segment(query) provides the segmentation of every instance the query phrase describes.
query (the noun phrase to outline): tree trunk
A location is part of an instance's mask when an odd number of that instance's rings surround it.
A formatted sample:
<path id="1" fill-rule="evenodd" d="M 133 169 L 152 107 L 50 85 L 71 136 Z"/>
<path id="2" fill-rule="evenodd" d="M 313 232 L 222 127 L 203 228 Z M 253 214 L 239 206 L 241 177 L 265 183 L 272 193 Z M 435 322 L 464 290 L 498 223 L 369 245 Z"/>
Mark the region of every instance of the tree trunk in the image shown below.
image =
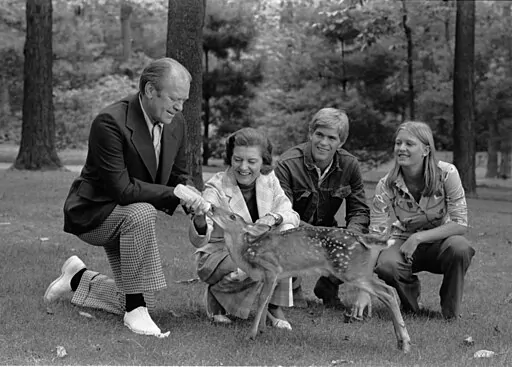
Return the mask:
<path id="1" fill-rule="evenodd" d="M 408 24 L 408 14 L 406 4 L 406 0 L 402 0 L 402 24 L 405 34 L 407 42 L 407 55 L 408 77 L 408 91 L 409 109 L 410 119 L 415 121 L 415 97 L 414 84 L 413 61 L 413 48 L 412 31 Z"/>
<path id="2" fill-rule="evenodd" d="M 189 169 L 198 188 L 203 188 L 201 157 L 201 129 L 202 121 L 201 117 L 202 105 L 202 33 L 205 11 L 205 0 L 169 0 L 168 7 L 168 26 L 166 55 L 177 60 L 187 68 L 192 76 L 192 80 L 189 99 L 184 108 L 184 115 L 187 122 L 187 157 Z"/>
<path id="3" fill-rule="evenodd" d="M 502 121 L 503 130 L 502 128 L 501 155 L 501 159 L 499 171 L 499 176 L 504 179 L 511 178 L 512 142 L 512 126 L 511 119 L 507 118 Z M 512 78 L 512 37 L 508 34 L 507 34 L 505 46 L 507 50 L 508 62 L 508 66 L 506 69 L 506 74 L 509 79 Z M 511 14 L 511 1 L 502 1 L 503 13 L 504 18 L 508 20 L 509 24 L 512 19 Z"/>
<path id="4" fill-rule="evenodd" d="M 132 43 L 131 20 L 132 12 L 132 6 L 125 0 L 121 4 L 121 26 L 122 36 L 123 52 L 122 61 L 125 62 L 129 61 L 131 56 L 132 48 L 131 49 Z"/>
<path id="5" fill-rule="evenodd" d="M 34 170 L 51 169 L 59 169 L 61 165 L 55 146 L 55 125 L 52 92 L 52 0 L 27 0 L 26 7 L 26 40 L 24 50 L 24 87 L 23 102 L 22 135 L 19 153 L 13 168 Z"/>
<path id="6" fill-rule="evenodd" d="M 503 179 L 507 179 L 511 177 L 512 170 L 512 166 L 511 162 L 512 158 L 511 156 L 512 148 L 512 130 L 509 128 L 505 130 L 505 135 L 501 144 L 501 159 L 499 171 L 499 177 Z M 505 123 L 510 122 L 510 120 L 505 120 Z"/>
<path id="7" fill-rule="evenodd" d="M 343 75 L 342 84 L 342 88 L 344 95 L 346 95 L 347 89 L 347 80 L 348 80 L 346 72 L 345 53 L 345 49 L 344 40 L 342 39 L 340 39 L 341 45 L 341 55 L 342 71 Z"/>
<path id="8" fill-rule="evenodd" d="M 459 171 L 463 187 L 468 195 L 476 195 L 475 160 L 475 145 L 474 126 L 475 122 L 474 101 L 474 59 L 475 37 L 475 0 L 457 0 L 456 31 L 455 50 L 453 96 L 454 102 L 453 110 L 454 116 L 454 127 L 453 131 L 454 149 L 453 153 L 454 159 L 454 163 Z"/>
<path id="9" fill-rule="evenodd" d="M 207 166 L 210 155 L 211 154 L 209 144 L 209 119 L 210 111 L 209 98 L 205 99 L 204 117 L 204 121 L 203 142 L 203 154 L 202 158 L 203 158 L 202 164 L 203 166 Z"/>
<path id="10" fill-rule="evenodd" d="M 203 166 L 208 166 L 208 161 L 210 157 L 209 140 L 209 135 L 210 113 L 210 88 L 209 84 L 206 88 L 206 93 L 203 93 L 204 99 L 204 120 L 203 143 Z M 205 75 L 209 75 L 209 63 L 208 56 L 209 58 L 208 48 L 204 47 L 205 64 L 204 71 Z M 205 87 L 203 84 L 203 88 Z"/>
<path id="11" fill-rule="evenodd" d="M 500 139 L 498 121 L 493 119 L 493 120 L 489 122 L 489 128 L 488 132 L 489 134 L 487 150 L 487 157 L 486 178 L 496 178 L 498 175 L 498 154 Z"/>

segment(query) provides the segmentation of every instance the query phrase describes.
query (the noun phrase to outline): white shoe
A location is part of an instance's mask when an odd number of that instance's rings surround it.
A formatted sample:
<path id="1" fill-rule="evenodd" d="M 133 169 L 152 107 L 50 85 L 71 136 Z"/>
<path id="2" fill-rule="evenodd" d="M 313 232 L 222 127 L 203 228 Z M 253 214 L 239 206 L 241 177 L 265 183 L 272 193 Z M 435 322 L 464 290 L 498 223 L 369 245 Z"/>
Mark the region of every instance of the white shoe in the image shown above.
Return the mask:
<path id="1" fill-rule="evenodd" d="M 70 282 L 73 277 L 77 272 L 86 267 L 82 260 L 75 255 L 67 259 L 63 265 L 61 269 L 61 275 L 50 284 L 46 290 L 44 297 L 45 302 L 51 302 L 56 300 L 60 298 L 67 293 L 72 291 Z"/>
<path id="2" fill-rule="evenodd" d="M 291 331 L 292 329 L 291 325 L 288 321 L 277 318 L 269 311 L 267 311 L 267 316 L 270 321 L 272 326 L 279 329 L 283 329 Z"/>
<path id="3" fill-rule="evenodd" d="M 217 315 L 213 315 L 212 320 L 214 323 L 223 324 L 231 324 L 232 322 L 232 320 L 225 315 L 219 314 L 215 314 Z"/>
<path id="4" fill-rule="evenodd" d="M 272 321 L 272 326 L 279 329 L 282 329 L 291 331 L 292 329 L 291 325 L 288 321 L 276 318 L 275 321 Z"/>
<path id="5" fill-rule="evenodd" d="M 147 335 L 151 335 L 160 336 L 161 332 L 160 328 L 155 324 L 148 312 L 147 308 L 143 306 L 140 306 L 130 312 L 126 312 L 124 316 L 124 325 L 128 327 L 132 331 L 137 334 Z"/>

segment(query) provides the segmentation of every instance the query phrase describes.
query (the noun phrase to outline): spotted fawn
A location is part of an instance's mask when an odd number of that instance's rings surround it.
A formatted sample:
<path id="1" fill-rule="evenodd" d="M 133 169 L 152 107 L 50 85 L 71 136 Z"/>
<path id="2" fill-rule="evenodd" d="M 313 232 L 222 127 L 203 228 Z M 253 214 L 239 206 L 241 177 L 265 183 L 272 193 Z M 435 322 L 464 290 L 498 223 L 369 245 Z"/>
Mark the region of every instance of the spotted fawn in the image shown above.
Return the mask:
<path id="1" fill-rule="evenodd" d="M 213 205 L 207 215 L 224 230 L 225 243 L 234 262 L 253 279 L 263 281 L 263 286 L 259 295 L 256 316 L 247 337 L 253 340 L 259 331 L 265 330 L 268 303 L 278 280 L 306 273 L 332 274 L 345 282 L 376 296 L 390 310 L 399 349 L 407 353 L 410 349 L 410 338 L 400 311 L 395 290 L 373 275 L 373 268 L 380 250 L 386 247 L 386 241 L 379 236 L 373 235 L 361 235 L 339 228 L 305 226 L 280 232 L 265 225 L 247 223 L 241 216 Z"/>

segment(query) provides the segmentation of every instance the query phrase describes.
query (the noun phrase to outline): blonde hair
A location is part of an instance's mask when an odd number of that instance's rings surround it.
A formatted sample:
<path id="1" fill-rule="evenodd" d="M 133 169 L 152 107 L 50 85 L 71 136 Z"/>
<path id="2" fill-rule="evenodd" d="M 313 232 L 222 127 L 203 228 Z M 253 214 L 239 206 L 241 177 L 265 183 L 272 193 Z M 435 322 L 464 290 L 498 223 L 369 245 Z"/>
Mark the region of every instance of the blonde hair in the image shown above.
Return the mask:
<path id="1" fill-rule="evenodd" d="M 436 191 L 438 182 L 440 181 L 440 170 L 438 167 L 438 161 L 435 155 L 435 148 L 433 134 L 429 125 L 423 122 L 415 121 L 408 121 L 401 124 L 397 129 L 394 136 L 394 141 L 402 129 L 408 132 L 418 139 L 421 143 L 429 148 L 428 154 L 424 157 L 423 166 L 424 169 L 423 174 L 425 185 L 422 195 L 426 196 L 432 196 Z M 386 186 L 390 189 L 392 189 L 392 185 L 396 180 L 401 170 L 395 159 L 395 164 L 389 173 L 386 182 Z"/>
<path id="2" fill-rule="evenodd" d="M 322 108 L 314 115 L 309 125 L 309 134 L 312 135 L 316 129 L 321 128 L 333 128 L 337 129 L 340 140 L 343 145 L 346 141 L 349 133 L 349 120 L 347 115 L 345 111 L 339 109 L 331 108 Z"/>

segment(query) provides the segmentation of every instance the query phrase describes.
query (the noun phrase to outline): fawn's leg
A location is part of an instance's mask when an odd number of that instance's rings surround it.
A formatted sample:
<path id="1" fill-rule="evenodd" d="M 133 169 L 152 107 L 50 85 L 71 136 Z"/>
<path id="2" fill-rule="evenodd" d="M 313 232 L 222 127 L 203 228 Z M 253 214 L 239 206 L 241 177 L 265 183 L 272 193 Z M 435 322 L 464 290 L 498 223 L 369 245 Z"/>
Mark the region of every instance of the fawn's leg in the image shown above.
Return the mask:
<path id="1" fill-rule="evenodd" d="M 263 286 L 258 299 L 258 306 L 256 315 L 252 326 L 247 336 L 248 339 L 254 339 L 258 333 L 258 329 L 263 332 L 266 327 L 267 308 L 273 292 L 277 283 L 277 275 L 272 272 L 266 272 L 265 277 L 263 281 Z"/>
<path id="2" fill-rule="evenodd" d="M 374 295 L 387 306 L 391 313 L 396 337 L 397 337 L 398 348 L 402 350 L 407 354 L 410 350 L 410 338 L 400 311 L 397 299 L 398 299 L 396 291 L 391 287 L 387 285 L 381 280 L 377 278 L 372 277 L 360 283 L 354 283 L 357 287 L 366 291 Z"/>

